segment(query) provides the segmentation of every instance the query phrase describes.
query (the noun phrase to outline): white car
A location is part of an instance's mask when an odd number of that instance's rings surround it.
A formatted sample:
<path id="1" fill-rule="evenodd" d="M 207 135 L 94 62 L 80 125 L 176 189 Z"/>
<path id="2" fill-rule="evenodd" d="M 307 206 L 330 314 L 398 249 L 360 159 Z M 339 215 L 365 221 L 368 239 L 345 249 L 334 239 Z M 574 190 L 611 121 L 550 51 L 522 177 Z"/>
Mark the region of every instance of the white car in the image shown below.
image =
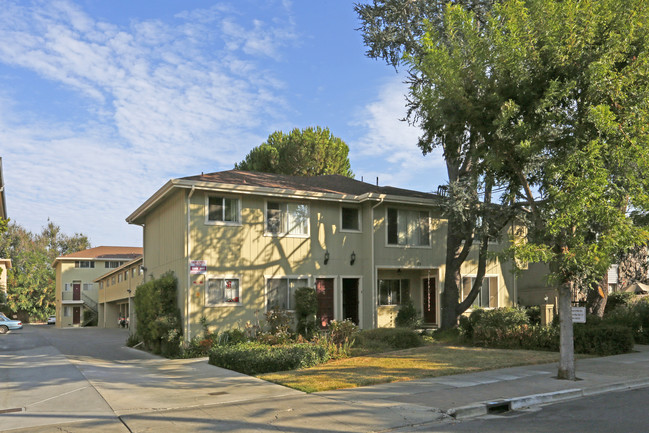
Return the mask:
<path id="1" fill-rule="evenodd" d="M 56 316 L 54 315 L 48 317 L 47 322 L 48 325 L 55 325 L 56 323 Z"/>

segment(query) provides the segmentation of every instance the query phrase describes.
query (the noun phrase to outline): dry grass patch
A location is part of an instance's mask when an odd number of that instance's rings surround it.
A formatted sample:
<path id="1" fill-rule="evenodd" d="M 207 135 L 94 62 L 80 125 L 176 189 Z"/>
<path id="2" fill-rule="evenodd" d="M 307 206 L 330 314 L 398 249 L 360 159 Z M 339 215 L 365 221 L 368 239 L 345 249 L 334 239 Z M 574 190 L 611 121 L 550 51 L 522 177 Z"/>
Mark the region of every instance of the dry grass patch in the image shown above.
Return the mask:
<path id="1" fill-rule="evenodd" d="M 376 384 L 474 372 L 516 366 L 557 362 L 560 354 L 553 352 L 493 349 L 435 345 L 428 345 L 423 347 L 392 352 L 336 360 L 323 365 L 300 370 L 263 374 L 260 378 L 306 392 L 314 392 L 371 385 Z"/>

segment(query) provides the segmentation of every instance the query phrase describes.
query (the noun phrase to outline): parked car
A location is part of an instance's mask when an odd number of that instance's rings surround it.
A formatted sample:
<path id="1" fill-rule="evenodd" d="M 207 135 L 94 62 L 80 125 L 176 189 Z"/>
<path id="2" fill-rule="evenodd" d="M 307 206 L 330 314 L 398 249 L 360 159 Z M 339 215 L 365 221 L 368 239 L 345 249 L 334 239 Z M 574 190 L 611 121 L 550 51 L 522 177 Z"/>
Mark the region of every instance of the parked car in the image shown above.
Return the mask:
<path id="1" fill-rule="evenodd" d="M 0 316 L 0 334 L 4 334 L 11 330 L 21 329 L 23 326 L 21 321 L 9 319 L 6 316 L 2 315 L 4 316 Z"/>
<path id="2" fill-rule="evenodd" d="M 55 325 L 56 323 L 56 316 L 54 315 L 48 317 L 47 322 L 48 325 Z"/>

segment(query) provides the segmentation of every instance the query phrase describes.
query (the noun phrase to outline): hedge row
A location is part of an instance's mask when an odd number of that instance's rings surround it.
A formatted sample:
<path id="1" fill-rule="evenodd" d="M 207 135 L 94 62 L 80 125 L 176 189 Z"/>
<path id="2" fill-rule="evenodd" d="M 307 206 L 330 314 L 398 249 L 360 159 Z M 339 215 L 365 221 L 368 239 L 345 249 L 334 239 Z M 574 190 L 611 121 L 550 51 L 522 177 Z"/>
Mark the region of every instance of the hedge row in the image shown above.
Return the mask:
<path id="1" fill-rule="evenodd" d="M 393 350 L 398 350 L 422 346 L 424 342 L 422 337 L 411 329 L 407 328 L 375 328 L 377 329 L 364 330 L 357 335 L 356 340 L 356 346 L 372 348 L 373 347 L 386 347 Z"/>
<path id="2" fill-rule="evenodd" d="M 255 342 L 247 342 L 231 346 L 217 346 L 210 352 L 209 359 L 210 364 L 250 375 L 272 372 L 291 370 L 313 366 L 326 362 L 330 358 L 327 349 L 322 346 L 306 343 L 301 343 L 273 346 Z"/>

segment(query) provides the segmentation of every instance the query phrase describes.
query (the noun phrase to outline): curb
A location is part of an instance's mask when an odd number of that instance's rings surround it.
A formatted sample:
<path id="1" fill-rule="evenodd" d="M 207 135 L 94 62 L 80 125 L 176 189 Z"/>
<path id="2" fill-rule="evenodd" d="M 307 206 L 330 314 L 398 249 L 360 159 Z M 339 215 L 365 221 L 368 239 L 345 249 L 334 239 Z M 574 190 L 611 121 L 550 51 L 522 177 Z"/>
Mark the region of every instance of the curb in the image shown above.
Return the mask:
<path id="1" fill-rule="evenodd" d="M 609 392 L 641 388 L 649 386 L 649 378 L 640 379 L 596 386 L 584 389 L 580 388 L 531 395 L 493 401 L 481 402 L 469 405 L 448 409 L 446 414 L 456 419 L 460 419 L 469 418 L 486 415 L 490 413 L 499 413 L 522 408 L 539 405 L 548 404 L 580 398 L 582 397 L 593 396 Z"/>

